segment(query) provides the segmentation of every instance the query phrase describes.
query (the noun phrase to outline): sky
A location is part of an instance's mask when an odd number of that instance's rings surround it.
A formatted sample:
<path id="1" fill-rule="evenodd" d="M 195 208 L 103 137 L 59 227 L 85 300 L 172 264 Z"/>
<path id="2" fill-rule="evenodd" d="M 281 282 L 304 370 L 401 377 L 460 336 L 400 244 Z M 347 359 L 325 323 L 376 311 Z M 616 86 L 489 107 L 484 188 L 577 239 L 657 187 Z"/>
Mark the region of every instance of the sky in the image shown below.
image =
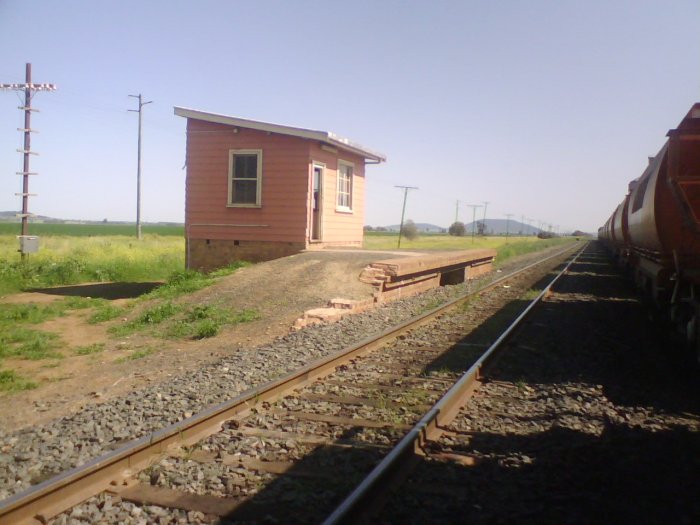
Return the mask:
<path id="1" fill-rule="evenodd" d="M 56 83 L 58 90 L 34 95 L 32 149 L 38 152 L 30 167 L 40 175 L 31 178 L 30 212 L 67 219 L 136 220 L 137 123 L 135 93 L 153 102 L 143 108 L 142 221 L 184 221 L 185 119 L 172 115 L 174 106 L 333 132 L 387 155 L 387 163 L 366 167 L 367 224 L 377 226 L 399 223 L 404 193 L 397 185 L 418 186 L 407 195 L 406 218 L 447 227 L 456 219 L 470 223 L 474 212 L 466 205 L 488 203 L 487 218 L 525 218 L 532 224 L 552 224 L 563 232 L 575 229 L 596 232 L 624 197 L 628 182 L 642 174 L 648 158 L 662 148 L 668 130 L 675 127 L 700 96 L 700 1 L 620 0 L 309 1 L 156 1 L 0 0 L 0 83 L 24 82 L 25 63 L 32 62 L 34 83 Z M 20 209 L 21 167 L 23 113 L 18 92 L 0 91 L 0 210 Z"/>

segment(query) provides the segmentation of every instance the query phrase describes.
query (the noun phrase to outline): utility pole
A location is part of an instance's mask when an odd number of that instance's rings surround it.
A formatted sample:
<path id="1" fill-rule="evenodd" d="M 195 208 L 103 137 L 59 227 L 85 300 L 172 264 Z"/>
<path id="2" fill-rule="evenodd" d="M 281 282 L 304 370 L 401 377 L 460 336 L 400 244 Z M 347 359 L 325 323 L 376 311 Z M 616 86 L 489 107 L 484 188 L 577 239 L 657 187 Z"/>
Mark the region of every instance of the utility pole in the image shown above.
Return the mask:
<path id="1" fill-rule="evenodd" d="M 17 152 L 23 153 L 23 172 L 15 172 L 23 177 L 22 192 L 14 194 L 22 197 L 22 211 L 18 215 L 21 219 L 20 249 L 22 261 L 26 261 L 27 254 L 38 250 L 38 243 L 34 244 L 28 243 L 28 219 L 31 215 L 28 210 L 28 198 L 37 195 L 29 193 L 29 176 L 38 174 L 30 172 L 30 155 L 38 155 L 38 153 L 31 150 L 31 133 L 38 131 L 31 129 L 31 111 L 39 111 L 31 106 L 31 100 L 35 91 L 55 91 L 57 87 L 53 84 L 32 84 L 32 72 L 31 63 L 26 63 L 24 84 L 0 84 L 0 90 L 24 91 L 24 105 L 17 108 L 24 111 L 24 128 L 16 128 L 24 134 L 23 150 L 18 148 Z"/>
<path id="2" fill-rule="evenodd" d="M 483 201 L 484 207 L 483 221 L 484 237 L 486 234 L 486 215 L 487 207 L 490 202 L 488 201 Z"/>
<path id="3" fill-rule="evenodd" d="M 506 237 L 506 243 L 509 236 L 509 228 L 510 218 L 515 214 L 505 214 L 505 215 L 507 218 Z"/>
<path id="4" fill-rule="evenodd" d="M 408 191 L 412 189 L 416 190 L 420 188 L 417 187 L 403 186 L 397 185 L 395 187 L 404 189 L 404 195 L 402 211 L 400 227 L 399 233 L 398 244 L 398 248 L 400 248 L 403 229 L 404 220 L 407 197 Z"/>
<path id="5" fill-rule="evenodd" d="M 138 140 L 137 163 L 137 197 L 136 222 L 137 240 L 142 238 L 140 214 L 141 200 L 141 155 L 142 133 L 142 109 L 144 105 L 152 103 L 152 101 L 144 102 L 142 100 L 142 94 L 137 95 L 128 95 L 129 97 L 138 98 L 138 110 L 127 110 L 131 112 L 138 112 Z"/>
<path id="6" fill-rule="evenodd" d="M 467 206 L 472 208 L 473 212 L 472 231 L 472 243 L 474 243 L 475 228 L 475 224 L 476 220 L 475 221 L 476 213 L 476 209 L 482 207 L 481 205 L 467 205 Z"/>

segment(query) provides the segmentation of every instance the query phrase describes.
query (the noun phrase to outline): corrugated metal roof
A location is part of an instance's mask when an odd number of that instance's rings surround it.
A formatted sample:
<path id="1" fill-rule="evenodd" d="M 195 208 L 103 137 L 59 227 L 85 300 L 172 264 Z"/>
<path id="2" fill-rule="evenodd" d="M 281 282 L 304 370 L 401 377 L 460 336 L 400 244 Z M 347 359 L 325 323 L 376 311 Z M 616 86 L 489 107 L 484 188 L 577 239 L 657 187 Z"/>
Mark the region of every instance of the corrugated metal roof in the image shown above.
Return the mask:
<path id="1" fill-rule="evenodd" d="M 331 132 L 301 128 L 247 119 L 175 106 L 174 111 L 175 115 L 193 119 L 251 129 L 276 133 L 318 141 L 362 156 L 366 159 L 382 162 L 386 162 L 386 156 L 381 153 L 371 150 L 346 138 L 337 135 Z"/>

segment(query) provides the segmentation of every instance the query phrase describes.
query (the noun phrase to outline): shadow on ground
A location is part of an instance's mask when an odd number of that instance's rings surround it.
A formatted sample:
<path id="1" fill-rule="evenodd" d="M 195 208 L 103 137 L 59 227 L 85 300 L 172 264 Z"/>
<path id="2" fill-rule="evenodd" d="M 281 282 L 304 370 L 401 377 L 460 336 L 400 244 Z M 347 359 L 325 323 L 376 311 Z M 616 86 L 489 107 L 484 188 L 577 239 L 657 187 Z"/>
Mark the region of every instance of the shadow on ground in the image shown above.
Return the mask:
<path id="1" fill-rule="evenodd" d="M 457 432 L 449 451 L 479 458 L 472 466 L 419 458 L 416 469 L 374 523 L 471 523 L 488 524 L 521 523 L 700 523 L 700 435 L 681 425 L 646 427 L 603 419 L 600 434 L 551 424 L 552 414 L 521 414 L 521 423 L 540 423 L 526 432 Z M 590 247 L 538 316 L 526 324 L 520 343 L 488 373 L 488 379 L 526 384 L 535 389 L 544 385 L 591 384 L 602 388 L 608 401 L 619 405 L 682 415 L 692 419 L 700 414 L 697 373 L 693 370 L 678 370 L 679 360 L 666 349 L 632 290 L 613 268 L 596 245 Z M 380 449 L 348 450 L 341 446 L 319 447 L 237 509 L 224 523 L 253 519 L 273 523 L 315 523 L 327 515 L 386 451 Z M 431 363 L 425 370 L 464 370 L 527 303 L 516 299 L 454 346 L 452 351 Z M 337 428 L 342 440 L 356 441 L 360 428 Z"/>
<path id="2" fill-rule="evenodd" d="M 73 285 L 45 288 L 33 288 L 26 291 L 30 292 L 46 294 L 50 295 L 101 298 L 110 300 L 134 298 L 149 292 L 163 284 L 163 282 L 117 282 L 115 283 L 104 283 Z"/>

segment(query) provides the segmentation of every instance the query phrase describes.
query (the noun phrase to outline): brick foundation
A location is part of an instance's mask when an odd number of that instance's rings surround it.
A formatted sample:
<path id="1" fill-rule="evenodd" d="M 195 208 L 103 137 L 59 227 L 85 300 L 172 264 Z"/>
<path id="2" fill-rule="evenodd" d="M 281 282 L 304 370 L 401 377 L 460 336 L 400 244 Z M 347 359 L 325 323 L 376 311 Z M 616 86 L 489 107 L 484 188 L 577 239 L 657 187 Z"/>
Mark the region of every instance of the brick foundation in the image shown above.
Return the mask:
<path id="1" fill-rule="evenodd" d="M 235 261 L 262 262 L 299 253 L 305 249 L 305 243 L 258 241 L 203 239 L 191 239 L 186 240 L 186 268 L 194 270 L 209 271 L 226 266 Z"/>

